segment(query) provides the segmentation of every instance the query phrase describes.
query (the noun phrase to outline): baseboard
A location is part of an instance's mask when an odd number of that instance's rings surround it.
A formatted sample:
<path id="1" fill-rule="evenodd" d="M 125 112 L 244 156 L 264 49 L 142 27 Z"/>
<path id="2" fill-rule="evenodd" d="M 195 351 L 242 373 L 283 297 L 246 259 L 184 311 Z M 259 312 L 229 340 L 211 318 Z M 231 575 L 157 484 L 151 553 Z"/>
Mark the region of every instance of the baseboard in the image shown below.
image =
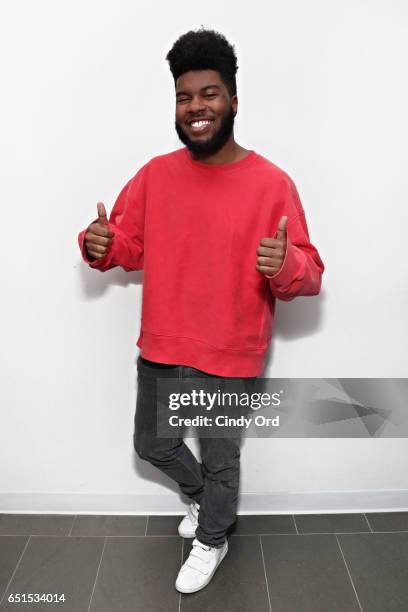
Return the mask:
<path id="1" fill-rule="evenodd" d="M 145 515 L 176 515 L 185 513 L 187 499 L 183 500 L 180 495 L 94 494 L 72 493 L 24 493 L 2 492 L 0 496 L 0 513 L 84 514 Z M 408 511 L 408 490 L 364 490 L 362 491 L 316 492 L 303 492 L 299 493 L 281 492 L 256 494 L 248 493 L 241 493 L 238 508 L 238 514 L 303 514 L 385 512 Z"/>

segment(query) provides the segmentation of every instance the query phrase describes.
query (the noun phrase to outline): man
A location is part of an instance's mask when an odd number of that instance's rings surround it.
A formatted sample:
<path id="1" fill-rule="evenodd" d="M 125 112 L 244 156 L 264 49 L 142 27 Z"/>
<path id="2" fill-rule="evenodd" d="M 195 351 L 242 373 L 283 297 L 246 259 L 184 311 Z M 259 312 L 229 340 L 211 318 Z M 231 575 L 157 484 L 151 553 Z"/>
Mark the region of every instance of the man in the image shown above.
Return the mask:
<path id="1" fill-rule="evenodd" d="M 79 242 L 84 260 L 93 268 L 104 271 L 119 265 L 126 271 L 144 269 L 143 303 L 141 328 L 137 346 L 142 350 L 138 362 L 138 393 L 135 420 L 134 446 L 137 453 L 179 483 L 181 491 L 193 501 L 178 529 L 181 536 L 194 538 L 191 551 L 176 580 L 176 588 L 182 592 L 194 592 L 207 585 L 228 550 L 227 530 L 235 522 L 239 483 L 239 439 L 230 437 L 214 439 L 200 438 L 201 464 L 197 461 L 183 440 L 158 437 L 155 430 L 157 414 L 156 378 L 197 376 L 250 379 L 261 375 L 270 341 L 276 298 L 287 301 L 300 296 L 319 294 L 324 266 L 315 247 L 310 243 L 304 212 L 294 183 L 286 173 L 264 157 L 239 145 L 234 138 L 233 126 L 238 107 L 236 85 L 237 59 L 233 48 L 222 35 L 209 29 L 187 32 L 177 40 L 166 57 L 175 82 L 176 106 L 176 132 L 186 147 L 150 159 L 120 191 L 108 221 L 104 204 L 98 203 L 98 218 L 79 234 Z"/>

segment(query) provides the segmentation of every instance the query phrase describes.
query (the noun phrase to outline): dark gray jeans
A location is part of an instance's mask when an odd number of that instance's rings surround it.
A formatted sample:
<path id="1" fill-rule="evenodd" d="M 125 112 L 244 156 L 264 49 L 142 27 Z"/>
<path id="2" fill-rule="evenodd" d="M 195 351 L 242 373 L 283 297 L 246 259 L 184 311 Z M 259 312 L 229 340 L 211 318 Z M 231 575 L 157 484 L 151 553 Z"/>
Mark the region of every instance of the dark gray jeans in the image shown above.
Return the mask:
<path id="1" fill-rule="evenodd" d="M 168 378 L 212 377 L 212 375 L 188 366 L 161 364 L 148 361 L 139 356 L 137 363 L 138 377 L 138 387 L 136 409 L 134 421 L 134 447 L 139 457 L 154 465 L 178 483 L 182 492 L 189 498 L 198 502 L 200 506 L 196 536 L 200 541 L 208 545 L 219 547 L 225 542 L 228 528 L 235 522 L 239 491 L 240 469 L 240 441 L 242 436 L 237 438 L 229 437 L 217 438 L 199 437 L 201 461 L 200 464 L 182 438 L 169 438 L 157 437 L 157 408 L 164 410 L 163 404 L 156 402 L 156 378 Z"/>

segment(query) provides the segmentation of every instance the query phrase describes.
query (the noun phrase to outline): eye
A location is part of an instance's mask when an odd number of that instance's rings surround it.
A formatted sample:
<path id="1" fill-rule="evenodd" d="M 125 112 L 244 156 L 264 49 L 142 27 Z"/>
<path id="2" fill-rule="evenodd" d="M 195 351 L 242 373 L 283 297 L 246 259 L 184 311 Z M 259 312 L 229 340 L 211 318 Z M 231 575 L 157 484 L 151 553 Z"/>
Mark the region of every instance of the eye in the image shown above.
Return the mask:
<path id="1" fill-rule="evenodd" d="M 204 97 L 211 98 L 216 97 L 217 94 L 213 93 L 214 94 L 206 94 L 206 96 Z"/>

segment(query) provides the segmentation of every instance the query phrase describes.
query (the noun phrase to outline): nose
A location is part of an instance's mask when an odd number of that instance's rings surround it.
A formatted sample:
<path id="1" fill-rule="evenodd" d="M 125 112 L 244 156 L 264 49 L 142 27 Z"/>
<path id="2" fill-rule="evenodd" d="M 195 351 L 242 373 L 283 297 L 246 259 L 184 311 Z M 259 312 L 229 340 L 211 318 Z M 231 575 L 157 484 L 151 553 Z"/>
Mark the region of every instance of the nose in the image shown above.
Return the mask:
<path id="1" fill-rule="evenodd" d="M 188 109 L 190 113 L 194 114 L 206 108 L 206 106 L 202 98 L 198 97 L 193 97 L 190 102 L 188 106 Z"/>

